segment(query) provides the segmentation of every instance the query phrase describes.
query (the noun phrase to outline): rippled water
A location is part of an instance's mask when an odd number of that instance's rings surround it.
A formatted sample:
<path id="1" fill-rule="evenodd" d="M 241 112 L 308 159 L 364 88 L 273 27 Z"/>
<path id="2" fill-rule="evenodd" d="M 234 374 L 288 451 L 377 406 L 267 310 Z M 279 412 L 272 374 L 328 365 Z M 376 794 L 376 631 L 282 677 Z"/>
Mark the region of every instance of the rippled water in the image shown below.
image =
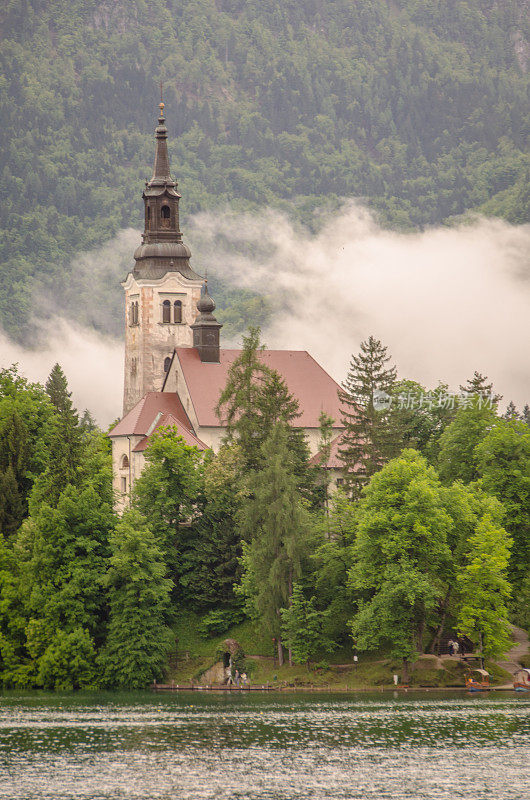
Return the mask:
<path id="1" fill-rule="evenodd" d="M 55 799 L 106 800 L 124 798 L 147 800 L 260 799 L 327 800 L 331 798 L 394 800 L 463 798 L 505 800 L 530 800 L 530 696 L 510 693 L 492 695 L 376 694 L 371 695 L 217 694 L 193 693 L 166 695 L 93 695 L 63 696 L 6 694 L 0 697 L 0 798 L 12 800 Z"/>

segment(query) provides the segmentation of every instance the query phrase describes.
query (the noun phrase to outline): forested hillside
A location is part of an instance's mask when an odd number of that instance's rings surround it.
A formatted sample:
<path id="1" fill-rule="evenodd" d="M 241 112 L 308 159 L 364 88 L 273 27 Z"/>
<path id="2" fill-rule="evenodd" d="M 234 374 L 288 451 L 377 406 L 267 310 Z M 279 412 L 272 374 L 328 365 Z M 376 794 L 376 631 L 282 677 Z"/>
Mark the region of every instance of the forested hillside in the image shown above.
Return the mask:
<path id="1" fill-rule="evenodd" d="M 245 208 L 272 205 L 287 209 L 311 226 L 314 209 L 345 196 L 360 197 L 377 211 L 384 225 L 411 229 L 443 223 L 476 208 L 518 224 L 529 220 L 529 5 L 521 0 L 239 0 L 9 0 L 0 9 L 1 51 L 0 100 L 0 234 L 1 238 L 0 323 L 13 337 L 21 338 L 32 312 L 32 299 L 40 285 L 56 286 L 72 271 L 74 254 L 109 239 L 121 227 L 141 225 L 143 180 L 149 177 L 159 79 L 163 79 L 173 168 L 180 182 L 184 228 L 187 214 L 228 203 Z"/>

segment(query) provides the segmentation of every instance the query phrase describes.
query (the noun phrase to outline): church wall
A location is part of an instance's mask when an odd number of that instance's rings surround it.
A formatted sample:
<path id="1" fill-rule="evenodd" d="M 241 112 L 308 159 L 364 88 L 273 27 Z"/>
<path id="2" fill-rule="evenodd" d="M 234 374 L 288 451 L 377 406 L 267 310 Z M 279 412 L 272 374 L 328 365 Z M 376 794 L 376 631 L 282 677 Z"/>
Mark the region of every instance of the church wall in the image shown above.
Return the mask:
<path id="1" fill-rule="evenodd" d="M 190 326 L 194 321 L 197 314 L 196 304 L 200 294 L 201 282 L 188 280 L 178 273 L 166 273 L 160 280 L 134 279 L 130 274 L 124 284 L 126 328 L 125 358 L 124 407 L 123 414 L 127 413 L 148 391 L 160 391 L 165 377 L 164 360 L 171 357 L 175 347 L 192 347 L 192 332 Z M 174 302 L 179 300 L 182 305 L 182 318 L 180 323 L 174 321 Z M 169 301 L 170 322 L 164 322 L 163 313 L 163 301 Z M 137 322 L 134 316 L 133 303 L 138 303 Z"/>
<path id="2" fill-rule="evenodd" d="M 120 436 L 111 439 L 112 447 L 113 489 L 116 510 L 121 514 L 129 506 L 130 492 L 136 479 L 140 476 L 145 464 L 145 459 L 143 453 L 133 453 L 134 447 L 145 437 L 141 436 Z M 128 466 L 123 465 L 124 456 L 128 461 Z"/>
<path id="3" fill-rule="evenodd" d="M 202 441 L 202 437 L 197 433 L 199 426 L 198 420 L 189 390 L 183 374 L 182 368 L 178 357 L 174 357 L 164 388 L 164 393 L 169 392 L 177 393 L 187 414 L 195 433 Z"/>
<path id="4" fill-rule="evenodd" d="M 315 455 L 320 449 L 321 439 L 320 428 L 306 428 L 304 429 L 310 450 L 311 456 Z M 333 438 L 343 432 L 344 428 L 342 427 L 334 427 L 332 435 Z"/>
<path id="5" fill-rule="evenodd" d="M 218 451 L 226 430 L 222 427 L 204 426 L 195 428 L 196 434 L 201 441 L 216 452 Z M 310 451 L 311 456 L 315 455 L 320 450 L 320 430 L 313 428 L 305 428 L 304 430 Z M 336 428 L 333 432 L 333 437 L 343 431 L 343 428 Z"/>

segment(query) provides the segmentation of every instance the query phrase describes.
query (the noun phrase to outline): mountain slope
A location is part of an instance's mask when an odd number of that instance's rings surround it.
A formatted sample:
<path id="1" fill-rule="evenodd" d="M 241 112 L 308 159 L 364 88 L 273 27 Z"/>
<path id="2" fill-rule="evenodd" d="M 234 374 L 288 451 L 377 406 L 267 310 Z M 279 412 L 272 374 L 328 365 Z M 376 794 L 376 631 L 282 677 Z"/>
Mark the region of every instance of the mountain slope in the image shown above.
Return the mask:
<path id="1" fill-rule="evenodd" d="M 518 223 L 529 220 L 529 3 L 501 0 L 281 0 L 10 0 L 0 13 L 1 46 L 0 105 L 0 243 L 0 324 L 13 336 L 21 339 L 41 285 L 60 287 L 75 266 L 70 262 L 75 253 L 106 240 L 122 227 L 141 226 L 141 191 L 151 163 L 159 78 L 163 78 L 173 169 L 179 180 L 184 215 L 228 203 L 242 207 L 270 205 L 286 208 L 311 226 L 314 209 L 344 196 L 360 197 L 378 212 L 383 223 L 395 227 L 416 228 L 443 223 L 476 208 Z"/>

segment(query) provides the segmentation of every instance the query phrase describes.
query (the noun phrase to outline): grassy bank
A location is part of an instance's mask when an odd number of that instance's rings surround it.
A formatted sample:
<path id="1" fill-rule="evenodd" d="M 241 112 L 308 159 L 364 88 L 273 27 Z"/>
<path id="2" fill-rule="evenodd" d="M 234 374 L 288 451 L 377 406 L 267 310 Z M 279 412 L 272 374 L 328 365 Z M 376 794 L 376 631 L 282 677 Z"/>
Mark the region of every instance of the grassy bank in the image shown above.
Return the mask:
<path id="1" fill-rule="evenodd" d="M 198 630 L 199 618 L 192 614 L 182 614 L 175 627 L 175 633 L 178 640 L 176 661 L 173 662 L 168 678 L 178 684 L 186 684 L 199 681 L 202 673 L 211 666 L 223 641 L 228 638 L 236 639 L 246 654 L 246 669 L 252 683 L 278 686 L 306 688 L 354 689 L 393 686 L 395 673 L 402 681 L 402 666 L 399 660 L 393 659 L 384 652 L 361 654 L 358 663 L 354 664 L 351 648 L 345 647 L 308 665 L 278 666 L 273 654 L 272 641 L 254 623 L 248 620 L 220 635 L 206 639 L 200 636 Z M 411 671 L 410 685 L 417 687 L 437 687 L 464 686 L 465 664 L 460 660 L 425 655 L 418 660 Z M 511 682 L 511 675 L 493 663 L 487 661 L 486 668 L 490 673 L 492 686 Z"/>

